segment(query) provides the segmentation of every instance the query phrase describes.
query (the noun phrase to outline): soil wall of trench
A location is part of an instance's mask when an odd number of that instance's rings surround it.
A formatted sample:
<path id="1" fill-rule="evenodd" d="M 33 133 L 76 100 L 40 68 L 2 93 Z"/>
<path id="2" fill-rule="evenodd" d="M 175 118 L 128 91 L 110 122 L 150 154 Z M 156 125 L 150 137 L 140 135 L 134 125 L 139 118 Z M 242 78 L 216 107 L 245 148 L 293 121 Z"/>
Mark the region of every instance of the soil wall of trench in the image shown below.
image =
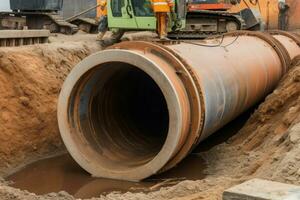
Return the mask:
<path id="1" fill-rule="evenodd" d="M 20 167 L 20 163 L 25 164 L 41 157 L 59 152 L 65 150 L 59 135 L 56 112 L 57 101 L 61 86 L 65 78 L 71 69 L 84 58 L 99 48 L 96 44 L 87 44 L 80 42 L 75 42 L 61 43 L 13 48 L 0 48 L 0 162 L 0 175 L 4 175 L 17 167 Z"/>
<path id="2" fill-rule="evenodd" d="M 184 181 L 174 186 L 162 188 L 158 191 L 143 193 L 123 193 L 115 192 L 93 199 L 108 200 L 116 199 L 120 200 L 137 199 L 156 200 L 171 199 L 175 200 L 192 199 L 200 199 L 221 200 L 222 192 L 226 189 L 234 185 L 253 178 L 259 178 L 300 185 L 300 63 L 297 63 L 282 80 L 275 91 L 267 97 L 255 111 L 241 130 L 231 138 L 198 154 L 206 163 L 205 168 L 202 173 L 206 176 L 202 180 L 192 181 Z M 2 176 L 15 167 L 43 156 L 58 152 L 64 149 L 59 136 L 56 115 L 56 105 L 59 92 L 64 79 L 74 65 L 88 55 L 97 50 L 97 48 L 81 43 L 71 43 L 65 44 L 56 44 L 28 47 L 0 49 L 0 166 Z M 7 186 L 4 180 L 0 181 L 0 199 L 75 199 L 64 192 L 39 196 Z"/>

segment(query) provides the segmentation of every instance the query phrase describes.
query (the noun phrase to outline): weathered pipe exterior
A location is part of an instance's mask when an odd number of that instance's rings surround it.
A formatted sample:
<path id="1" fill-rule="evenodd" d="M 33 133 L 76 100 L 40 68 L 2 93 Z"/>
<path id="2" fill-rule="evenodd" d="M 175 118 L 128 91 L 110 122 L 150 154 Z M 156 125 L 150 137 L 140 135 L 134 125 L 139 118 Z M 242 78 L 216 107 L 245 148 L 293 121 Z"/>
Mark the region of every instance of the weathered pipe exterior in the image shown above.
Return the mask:
<path id="1" fill-rule="evenodd" d="M 283 75 L 287 72 L 295 51 L 299 52 L 300 48 L 294 39 L 282 37 L 279 41 L 290 44 L 282 44 L 272 36 L 266 33 L 246 32 L 238 32 L 226 35 L 222 38 L 208 40 L 200 42 L 183 41 L 165 45 L 146 42 L 126 42 L 117 44 L 109 49 L 92 55 L 84 60 L 74 68 L 64 83 L 59 99 L 58 112 L 59 126 L 63 140 L 68 150 L 75 160 L 86 170 L 94 176 L 116 179 L 138 181 L 160 172 L 170 169 L 179 163 L 199 143 L 262 99 L 272 91 Z M 163 95 L 167 105 L 169 120 L 167 134 L 157 152 L 151 150 L 155 148 L 151 135 L 146 135 L 133 129 L 130 131 L 124 130 L 126 126 L 120 126 L 125 122 L 132 122 L 123 117 L 106 112 L 111 103 L 119 102 L 112 98 L 113 94 L 105 95 L 108 91 L 108 82 L 116 78 L 111 74 L 119 74 L 128 64 L 143 71 L 156 83 Z M 98 110 L 98 115 L 93 114 L 92 100 L 98 92 L 103 93 L 97 101 L 105 104 L 104 111 Z M 92 129 L 89 124 L 93 124 L 95 118 L 99 119 Z M 131 80 L 123 79 L 124 84 Z M 118 99 L 124 97 L 121 95 L 116 97 Z M 156 139 L 159 139 L 159 135 L 155 135 Z M 142 138 L 136 139 L 142 134 Z M 151 139 L 150 144 L 146 141 Z M 113 108 L 119 106 L 114 104 Z M 281 33 L 276 33 L 277 37 Z M 104 142 L 100 140 L 106 138 Z"/>

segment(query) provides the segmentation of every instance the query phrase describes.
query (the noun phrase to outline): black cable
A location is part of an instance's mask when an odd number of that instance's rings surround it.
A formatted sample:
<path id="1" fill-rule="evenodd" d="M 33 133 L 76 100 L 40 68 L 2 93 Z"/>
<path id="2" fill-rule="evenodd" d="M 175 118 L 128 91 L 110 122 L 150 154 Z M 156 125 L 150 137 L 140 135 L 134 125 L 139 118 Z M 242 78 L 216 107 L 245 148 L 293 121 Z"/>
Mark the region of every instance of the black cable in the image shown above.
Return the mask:
<path id="1" fill-rule="evenodd" d="M 238 40 L 239 36 L 240 35 L 236 36 L 236 38 L 230 43 L 224 46 L 220 46 L 223 47 L 224 47 L 224 48 L 229 46 L 233 44 Z"/>
<path id="2" fill-rule="evenodd" d="M 222 35 L 222 37 L 219 43 L 220 44 L 214 45 L 206 45 L 192 42 L 184 41 L 181 42 L 185 43 L 199 46 L 208 47 L 222 47 L 224 48 L 229 46 L 233 44 L 238 40 L 239 36 L 240 35 L 236 36 L 236 38 L 230 43 L 225 45 L 221 45 L 223 44 L 225 35 Z"/>
<path id="3" fill-rule="evenodd" d="M 197 43 L 185 41 L 181 41 L 184 43 L 195 45 L 199 46 L 208 47 L 220 47 L 224 40 L 224 35 L 222 35 L 222 37 L 219 43 L 220 44 L 214 45 L 208 45 Z"/>

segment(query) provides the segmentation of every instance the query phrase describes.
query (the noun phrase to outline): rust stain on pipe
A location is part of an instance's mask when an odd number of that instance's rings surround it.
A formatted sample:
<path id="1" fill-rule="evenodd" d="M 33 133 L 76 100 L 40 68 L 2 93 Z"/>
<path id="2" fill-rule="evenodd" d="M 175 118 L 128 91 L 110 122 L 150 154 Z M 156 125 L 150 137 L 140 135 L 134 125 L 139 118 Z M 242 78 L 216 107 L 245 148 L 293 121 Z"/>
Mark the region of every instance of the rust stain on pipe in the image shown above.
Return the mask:
<path id="1" fill-rule="evenodd" d="M 294 36 L 280 32 L 270 34 L 253 32 L 237 32 L 226 35 L 222 38 L 209 39 L 205 41 L 184 41 L 172 43 L 168 45 L 146 42 L 125 42 L 115 45 L 108 49 L 90 56 L 76 66 L 65 81 L 59 98 L 58 111 L 59 126 L 63 140 L 68 150 L 75 160 L 86 170 L 94 176 L 108 178 L 138 181 L 176 166 L 195 146 L 271 92 L 290 66 L 291 60 L 300 49 Z"/>

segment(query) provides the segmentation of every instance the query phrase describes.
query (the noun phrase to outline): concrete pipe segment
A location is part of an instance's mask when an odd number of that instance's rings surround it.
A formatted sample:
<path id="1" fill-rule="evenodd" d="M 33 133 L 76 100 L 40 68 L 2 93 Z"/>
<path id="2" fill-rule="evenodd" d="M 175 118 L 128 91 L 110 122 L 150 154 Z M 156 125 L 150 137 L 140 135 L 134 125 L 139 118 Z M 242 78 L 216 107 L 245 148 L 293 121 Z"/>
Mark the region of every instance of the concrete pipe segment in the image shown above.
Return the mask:
<path id="1" fill-rule="evenodd" d="M 222 37 L 203 41 L 179 41 L 162 44 L 146 42 L 123 42 L 86 58 L 73 69 L 64 84 L 59 98 L 58 111 L 59 126 L 63 140 L 68 150 L 73 157 L 83 168 L 94 176 L 116 179 L 138 181 L 176 166 L 199 143 L 269 94 L 287 71 L 295 54 L 300 54 L 299 41 L 297 36 L 288 36 L 279 32 L 273 33 L 276 37 L 266 33 L 250 32 L 235 32 Z"/>

